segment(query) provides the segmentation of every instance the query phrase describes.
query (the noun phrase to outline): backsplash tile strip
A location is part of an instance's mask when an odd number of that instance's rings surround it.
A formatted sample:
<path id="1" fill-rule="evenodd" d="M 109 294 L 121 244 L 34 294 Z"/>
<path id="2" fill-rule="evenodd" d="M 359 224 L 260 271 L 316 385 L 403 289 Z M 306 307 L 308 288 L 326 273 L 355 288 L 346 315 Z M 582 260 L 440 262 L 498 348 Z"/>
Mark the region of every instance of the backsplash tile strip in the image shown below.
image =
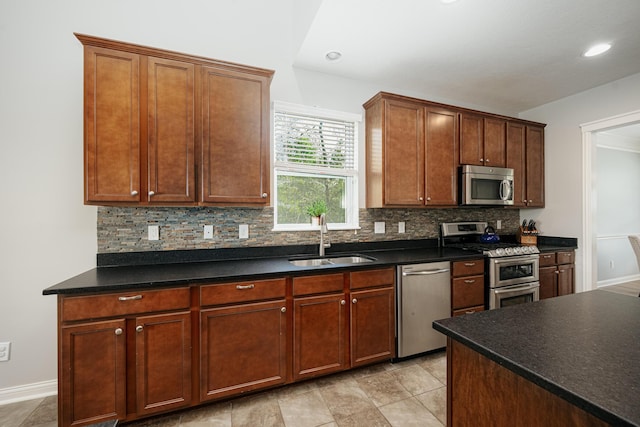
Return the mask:
<path id="1" fill-rule="evenodd" d="M 273 208 L 255 208 L 203 207 L 185 208 L 163 207 L 98 207 L 97 233 L 98 253 L 109 253 L 198 249 L 210 249 L 269 246 L 303 245 L 318 244 L 318 231 L 299 232 L 287 232 L 273 231 Z M 495 227 L 497 219 L 502 221 L 502 230 L 497 230 L 499 234 L 515 234 L 519 225 L 519 209 L 491 208 L 409 209 L 386 209 L 359 209 L 360 230 L 329 230 L 328 236 L 331 243 L 354 243 L 437 238 L 439 234 L 438 225 L 443 222 L 472 221 L 484 220 Z M 147 240 L 147 225 L 160 225 L 160 241 Z M 238 239 L 238 228 L 240 224 L 249 224 L 249 239 Z M 214 225 L 213 239 L 203 239 L 203 225 Z M 374 234 L 375 221 L 384 221 L 386 225 L 386 234 Z M 400 220 L 406 223 L 406 233 L 397 233 L 397 224 Z"/>

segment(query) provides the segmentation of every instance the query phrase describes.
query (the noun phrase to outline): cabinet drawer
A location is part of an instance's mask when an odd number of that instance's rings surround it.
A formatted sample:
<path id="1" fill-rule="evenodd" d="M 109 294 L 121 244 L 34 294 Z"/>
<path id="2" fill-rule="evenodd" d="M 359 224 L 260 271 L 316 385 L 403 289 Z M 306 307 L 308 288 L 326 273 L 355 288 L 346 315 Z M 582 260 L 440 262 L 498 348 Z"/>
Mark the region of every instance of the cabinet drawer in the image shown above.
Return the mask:
<path id="1" fill-rule="evenodd" d="M 372 287 L 376 287 L 394 284 L 395 276 L 395 268 L 389 268 L 387 269 L 380 269 L 364 271 L 352 272 L 350 275 L 350 289 L 358 289 Z"/>
<path id="2" fill-rule="evenodd" d="M 469 307 L 453 311 L 453 317 L 458 316 L 466 314 L 471 314 L 477 312 L 484 311 L 484 305 L 479 305 L 481 306 Z"/>
<path id="3" fill-rule="evenodd" d="M 190 291 L 188 287 L 183 288 L 148 291 L 135 291 L 91 296 L 65 297 L 61 301 L 62 321 L 70 321 L 121 316 L 131 314 L 163 311 L 190 308 Z"/>
<path id="4" fill-rule="evenodd" d="M 260 280 L 208 285 L 201 286 L 200 291 L 200 305 L 203 306 L 228 304 L 233 303 L 284 298 L 286 294 L 286 279 L 280 278 L 278 279 Z"/>
<path id="5" fill-rule="evenodd" d="M 556 265 L 556 253 L 554 252 L 551 252 L 547 253 L 541 253 L 539 257 L 539 267 Z"/>
<path id="6" fill-rule="evenodd" d="M 560 251 L 556 253 L 556 258 L 557 264 L 573 264 L 575 261 L 575 252 L 573 251 Z"/>
<path id="7" fill-rule="evenodd" d="M 478 259 L 474 260 L 459 261 L 453 262 L 452 273 L 452 277 L 468 276 L 482 274 L 484 273 L 484 259 Z"/>
<path id="8" fill-rule="evenodd" d="M 467 307 L 484 305 L 484 276 L 479 275 L 477 276 L 470 276 L 453 279 L 452 284 L 452 306 L 454 310 Z"/>
<path id="9" fill-rule="evenodd" d="M 323 275 L 299 277 L 293 279 L 293 296 L 334 292 L 340 292 L 343 290 L 344 282 L 344 278 L 343 274 L 332 274 L 328 275 Z"/>

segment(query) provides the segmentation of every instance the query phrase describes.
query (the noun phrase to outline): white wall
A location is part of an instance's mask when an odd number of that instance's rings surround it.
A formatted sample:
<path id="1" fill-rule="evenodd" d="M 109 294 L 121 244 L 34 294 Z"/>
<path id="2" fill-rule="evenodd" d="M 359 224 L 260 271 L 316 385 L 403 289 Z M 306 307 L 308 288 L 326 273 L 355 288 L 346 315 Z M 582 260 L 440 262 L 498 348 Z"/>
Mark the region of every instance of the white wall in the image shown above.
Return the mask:
<path id="1" fill-rule="evenodd" d="M 619 80 L 521 113 L 521 118 L 547 123 L 545 134 L 545 163 L 546 205 L 545 209 L 521 210 L 521 216 L 534 217 L 545 235 L 577 237 L 579 248 L 576 255 L 576 288 L 579 292 L 585 288 L 583 281 L 585 268 L 590 268 L 591 260 L 583 261 L 585 245 L 590 244 L 583 235 L 583 188 L 591 183 L 583 183 L 582 170 L 584 150 L 580 125 L 594 121 L 634 111 L 640 110 L 640 73 Z"/>

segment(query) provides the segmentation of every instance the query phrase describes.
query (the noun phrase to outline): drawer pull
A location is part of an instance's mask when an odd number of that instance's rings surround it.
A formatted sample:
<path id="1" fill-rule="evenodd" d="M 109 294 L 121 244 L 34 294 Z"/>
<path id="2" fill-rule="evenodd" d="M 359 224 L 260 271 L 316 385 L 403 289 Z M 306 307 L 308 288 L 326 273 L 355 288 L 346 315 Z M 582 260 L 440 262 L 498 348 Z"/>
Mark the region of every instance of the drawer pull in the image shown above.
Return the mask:
<path id="1" fill-rule="evenodd" d="M 473 314 L 476 312 L 474 311 L 466 311 L 465 314 Z"/>
<path id="2" fill-rule="evenodd" d="M 118 298 L 120 302 L 121 301 L 127 301 L 136 300 L 140 300 L 144 297 L 141 295 L 136 295 L 132 296 L 122 296 Z"/>
<path id="3" fill-rule="evenodd" d="M 253 284 L 249 284 L 251 285 L 236 285 L 236 289 L 241 290 L 252 289 L 256 286 Z"/>
<path id="4" fill-rule="evenodd" d="M 475 283 L 476 280 L 474 279 L 466 279 L 464 282 L 464 283 L 471 284 Z"/>
<path id="5" fill-rule="evenodd" d="M 472 267 L 476 265 L 476 263 L 474 262 L 468 262 L 470 263 L 465 263 L 463 264 L 467 267 Z"/>
<path id="6" fill-rule="evenodd" d="M 551 255 L 544 255 L 543 258 L 547 259 L 551 258 Z"/>

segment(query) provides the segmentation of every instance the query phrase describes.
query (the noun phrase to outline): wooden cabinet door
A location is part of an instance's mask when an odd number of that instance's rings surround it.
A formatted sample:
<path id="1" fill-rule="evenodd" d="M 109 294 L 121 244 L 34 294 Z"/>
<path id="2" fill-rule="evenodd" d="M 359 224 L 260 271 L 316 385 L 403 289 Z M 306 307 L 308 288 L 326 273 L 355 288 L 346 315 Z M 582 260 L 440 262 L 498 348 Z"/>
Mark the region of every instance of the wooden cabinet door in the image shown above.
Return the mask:
<path id="1" fill-rule="evenodd" d="M 552 266 L 548 267 L 539 267 L 539 281 L 540 285 L 539 290 L 539 296 L 540 300 L 555 297 L 558 295 L 557 285 L 557 281 L 556 266 Z"/>
<path id="2" fill-rule="evenodd" d="M 394 287 L 389 287 L 351 292 L 351 315 L 350 319 L 351 341 L 351 366 L 356 367 L 377 361 L 388 360 L 395 357 L 395 320 Z"/>
<path id="3" fill-rule="evenodd" d="M 284 383 L 287 377 L 287 319 L 285 301 L 261 302 L 201 310 L 200 389 L 200 401 L 216 399 L 225 396 Z"/>
<path id="4" fill-rule="evenodd" d="M 458 202 L 457 197 L 458 153 L 458 142 L 457 113 L 445 110 L 426 107 L 425 112 L 425 165 L 424 169 L 425 175 L 425 202 L 427 206 L 456 206 Z"/>
<path id="5" fill-rule="evenodd" d="M 147 137 L 148 201 L 152 203 L 179 203 L 183 204 L 195 203 L 195 64 L 159 58 L 148 57 L 147 87 L 148 111 Z"/>
<path id="6" fill-rule="evenodd" d="M 145 415 L 176 408 L 187 406 L 191 403 L 191 335 L 190 312 L 143 316 L 137 318 L 135 328 L 137 413 Z"/>
<path id="7" fill-rule="evenodd" d="M 140 57 L 135 54 L 108 49 L 86 46 L 84 60 L 84 86 L 85 96 L 84 103 L 85 203 L 120 202 L 140 202 L 140 150 L 139 69 Z"/>
<path id="8" fill-rule="evenodd" d="M 484 163 L 486 166 L 505 167 L 506 163 L 506 121 L 501 119 L 491 118 L 484 118 Z"/>
<path id="9" fill-rule="evenodd" d="M 484 120 L 482 116 L 465 113 L 460 113 L 460 164 L 469 165 L 484 165 Z"/>
<path id="10" fill-rule="evenodd" d="M 385 100 L 384 127 L 384 151 L 383 155 L 384 193 L 384 205 L 422 206 L 424 202 L 424 111 L 422 104 L 396 100 Z"/>
<path id="11" fill-rule="evenodd" d="M 347 346 L 346 325 L 347 307 L 344 293 L 340 293 L 294 299 L 294 339 L 293 352 L 294 380 L 302 379 L 344 370 L 347 366 Z"/>
<path id="12" fill-rule="evenodd" d="M 201 202 L 206 203 L 264 204 L 269 204 L 269 116 L 269 78 L 210 67 L 203 66 L 202 112 L 203 134 L 201 183 Z"/>
<path id="13" fill-rule="evenodd" d="M 126 418 L 126 346 L 125 319 L 62 326 L 60 336 L 60 363 L 59 381 L 61 426 L 98 423 L 109 420 L 122 419 Z"/>
<path id="14" fill-rule="evenodd" d="M 514 169 L 514 207 L 522 207 L 526 206 L 527 198 L 526 154 L 525 143 L 526 134 L 524 125 L 518 123 L 508 122 L 506 132 L 507 136 L 506 149 L 506 167 Z"/>
<path id="15" fill-rule="evenodd" d="M 558 296 L 571 294 L 575 292 L 574 285 L 574 271 L 575 267 L 574 264 L 563 264 L 558 266 L 557 288 Z"/>
<path id="16" fill-rule="evenodd" d="M 526 131 L 526 175 L 527 191 L 526 198 L 528 207 L 544 207 L 544 178 L 544 128 L 527 126 Z"/>

